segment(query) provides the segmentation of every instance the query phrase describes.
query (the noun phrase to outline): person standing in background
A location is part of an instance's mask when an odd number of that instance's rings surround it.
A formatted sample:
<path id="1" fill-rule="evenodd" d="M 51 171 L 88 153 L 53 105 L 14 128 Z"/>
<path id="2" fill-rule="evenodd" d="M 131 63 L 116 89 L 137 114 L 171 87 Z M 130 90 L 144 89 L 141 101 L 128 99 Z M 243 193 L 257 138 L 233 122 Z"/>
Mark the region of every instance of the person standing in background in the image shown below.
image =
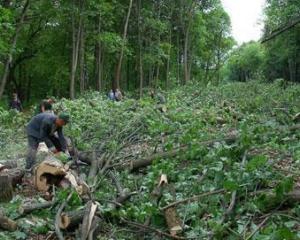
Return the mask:
<path id="1" fill-rule="evenodd" d="M 12 95 L 12 99 L 9 104 L 9 108 L 12 109 L 14 109 L 18 111 L 18 112 L 22 112 L 23 110 L 21 102 L 18 97 L 18 94 L 17 93 L 13 93 Z"/>

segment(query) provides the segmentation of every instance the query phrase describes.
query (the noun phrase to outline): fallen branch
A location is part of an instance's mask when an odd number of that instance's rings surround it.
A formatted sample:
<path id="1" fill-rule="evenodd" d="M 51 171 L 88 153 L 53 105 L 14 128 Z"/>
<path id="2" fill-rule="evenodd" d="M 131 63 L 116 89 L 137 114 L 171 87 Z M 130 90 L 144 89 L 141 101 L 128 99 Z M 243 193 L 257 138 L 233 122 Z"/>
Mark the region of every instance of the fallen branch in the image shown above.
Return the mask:
<path id="1" fill-rule="evenodd" d="M 271 216 L 271 215 L 267 217 L 258 225 L 258 226 L 246 239 L 246 240 L 250 240 L 263 226 L 269 219 Z"/>
<path id="2" fill-rule="evenodd" d="M 55 221 L 55 231 L 57 236 L 59 240 L 64 240 L 64 238 L 59 226 L 60 221 L 61 219 L 61 215 L 63 210 L 68 202 L 72 196 L 72 191 L 68 196 L 66 200 L 62 203 L 56 214 Z"/>
<path id="3" fill-rule="evenodd" d="M 93 203 L 93 201 L 89 201 L 87 204 L 85 211 L 81 228 L 81 240 L 85 240 L 88 238 L 91 228 L 92 223 L 97 209 L 97 204 Z"/>
<path id="4" fill-rule="evenodd" d="M 178 201 L 172 203 L 160 209 L 163 211 L 165 211 L 167 209 L 178 205 L 181 204 L 189 202 L 197 201 L 201 198 L 222 193 L 226 192 L 225 191 L 225 189 L 221 189 L 213 191 L 212 191 L 200 194 L 201 195 L 198 195 L 188 198 Z"/>
<path id="5" fill-rule="evenodd" d="M 146 230 L 152 231 L 153 232 L 160 236 L 164 236 L 172 239 L 184 240 L 187 239 L 183 237 L 173 236 L 172 235 L 162 231 L 149 226 L 146 226 L 142 224 L 130 221 L 123 219 L 121 221 L 126 224 L 139 228 Z"/>
<path id="6" fill-rule="evenodd" d="M 135 171 L 141 168 L 147 167 L 148 166 L 152 164 L 154 160 L 159 159 L 169 158 L 177 156 L 181 152 L 186 152 L 191 147 L 189 146 L 185 145 L 167 152 L 162 152 L 158 153 L 146 158 L 138 160 L 131 161 L 130 163 L 122 165 L 123 166 L 118 167 L 118 169 L 123 170 L 128 169 L 129 166 L 130 171 Z M 223 142 L 223 141 L 229 144 L 237 140 L 238 136 L 236 135 L 232 135 L 225 138 L 205 141 L 200 142 L 199 145 L 204 146 L 210 147 L 214 145 L 215 143 L 219 142 Z"/>
<path id="7" fill-rule="evenodd" d="M 25 204 L 19 207 L 19 213 L 23 215 L 24 214 L 28 214 L 36 210 L 38 210 L 48 208 L 54 205 L 55 202 L 53 201 L 51 202 L 38 203 L 32 204 L 33 203 L 27 204 Z"/>

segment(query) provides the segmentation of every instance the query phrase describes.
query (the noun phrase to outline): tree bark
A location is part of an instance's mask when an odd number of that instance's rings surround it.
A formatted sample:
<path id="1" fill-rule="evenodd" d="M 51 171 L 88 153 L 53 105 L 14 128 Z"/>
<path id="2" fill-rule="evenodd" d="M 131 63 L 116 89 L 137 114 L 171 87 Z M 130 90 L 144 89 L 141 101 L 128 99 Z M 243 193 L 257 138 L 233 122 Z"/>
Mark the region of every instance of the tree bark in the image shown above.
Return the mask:
<path id="1" fill-rule="evenodd" d="M 141 4 L 141 0 L 139 0 L 138 3 L 138 33 L 139 51 L 139 94 L 141 99 L 143 96 L 143 65 L 142 48 L 141 29 L 140 25 L 141 19 L 141 9 L 142 5 Z"/>
<path id="2" fill-rule="evenodd" d="M 75 98 L 75 80 L 77 67 L 78 61 L 79 49 L 80 37 L 82 29 L 82 15 L 80 14 L 78 27 L 78 31 L 77 29 L 75 21 L 75 14 L 73 11 L 72 16 L 72 61 L 71 65 L 70 84 L 70 98 L 73 99 Z M 73 1 L 73 8 L 75 8 L 75 1 Z M 81 7 L 81 12 L 82 10 L 82 5 Z"/>
<path id="3" fill-rule="evenodd" d="M 9 202 L 13 197 L 13 190 L 12 186 L 11 181 L 8 175 L 4 175 L 0 176 L 0 190 L 1 188 L 0 195 L 0 202 Z"/>
<path id="4" fill-rule="evenodd" d="M 125 46 L 125 42 L 127 38 L 127 33 L 129 20 L 131 12 L 133 0 L 129 0 L 129 4 L 128 11 L 124 27 L 123 37 L 122 41 L 123 40 L 121 48 L 121 50 L 117 66 L 115 78 L 112 85 L 114 90 L 118 88 L 120 88 L 120 81 L 123 57 L 124 53 Z"/>
<path id="5" fill-rule="evenodd" d="M 38 210 L 48 208 L 52 206 L 53 206 L 54 202 L 47 202 L 43 203 L 38 203 L 34 204 L 30 203 L 31 204 L 25 204 L 19 207 L 19 213 L 22 214 L 28 214 L 36 210 Z"/>
<path id="6" fill-rule="evenodd" d="M 23 24 L 25 16 L 30 4 L 30 0 L 26 0 L 26 1 L 21 14 L 20 19 L 16 27 L 16 31 L 13 37 L 11 48 L 8 55 L 8 58 L 5 65 L 3 75 L 1 80 L 0 91 L 0 100 L 3 96 L 9 74 L 10 68 L 13 58 L 13 54 L 15 50 L 19 34 L 23 26 Z"/>
<path id="7" fill-rule="evenodd" d="M 82 95 L 85 89 L 85 80 L 86 76 L 85 71 L 85 42 L 84 29 L 84 25 L 82 25 L 82 27 L 80 37 L 80 92 Z"/>
<path id="8" fill-rule="evenodd" d="M 96 78 L 96 86 L 98 91 L 100 92 L 102 89 L 102 52 L 101 50 L 102 48 L 100 39 L 97 39 L 96 46 L 96 68 L 95 66 L 96 72 L 95 74 Z M 98 38 L 101 32 L 101 15 L 99 15 L 98 18 L 97 26 L 97 30 Z"/>

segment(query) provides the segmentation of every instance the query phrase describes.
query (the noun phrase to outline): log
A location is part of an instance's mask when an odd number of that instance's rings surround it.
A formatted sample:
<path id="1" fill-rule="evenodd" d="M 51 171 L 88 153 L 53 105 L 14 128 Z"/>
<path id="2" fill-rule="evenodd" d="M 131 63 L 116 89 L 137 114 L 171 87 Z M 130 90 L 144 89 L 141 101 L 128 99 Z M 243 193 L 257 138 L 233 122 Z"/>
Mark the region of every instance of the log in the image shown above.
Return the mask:
<path id="1" fill-rule="evenodd" d="M 17 230 L 17 223 L 14 221 L 8 218 L 4 215 L 2 211 L 0 211 L 0 228 L 8 231 L 12 231 L 12 232 Z"/>
<path id="2" fill-rule="evenodd" d="M 63 164 L 58 160 L 52 156 L 48 156 L 45 160 L 38 165 L 37 166 L 34 170 L 34 184 L 38 191 L 48 191 L 53 184 L 57 186 L 64 177 L 65 177 L 66 173 L 65 169 L 63 168 Z"/>
<path id="3" fill-rule="evenodd" d="M 1 188 L 0 195 L 0 202 L 9 202 L 13 197 L 13 190 L 11 182 L 11 180 L 8 175 L 0 175 L 0 190 Z"/>
<path id="4" fill-rule="evenodd" d="M 49 155 L 46 159 L 36 166 L 34 170 L 34 184 L 37 190 L 45 192 L 49 190 L 52 185 L 64 187 L 72 186 L 80 195 L 86 194 L 89 190 L 87 184 L 86 184 L 78 178 L 75 172 L 68 168 L 65 168 L 63 163 L 57 159 L 53 156 Z"/>
<path id="5" fill-rule="evenodd" d="M 53 206 L 54 202 L 46 202 L 42 203 L 38 203 L 32 204 L 33 203 L 21 205 L 19 208 L 19 213 L 22 214 L 28 214 L 36 210 L 38 210 L 48 208 L 52 206 Z"/>
<path id="6" fill-rule="evenodd" d="M 78 210 L 69 212 L 65 212 L 61 214 L 59 223 L 59 227 L 62 229 L 70 229 L 75 227 L 79 225 L 79 223 L 81 223 L 85 213 L 85 209 L 80 209 L 82 210 Z"/>
<path id="7" fill-rule="evenodd" d="M 164 213 L 165 217 L 169 230 L 170 234 L 173 236 L 175 236 L 183 230 L 181 221 L 178 217 L 176 210 L 177 209 L 173 207 L 171 208 L 166 209 Z"/>

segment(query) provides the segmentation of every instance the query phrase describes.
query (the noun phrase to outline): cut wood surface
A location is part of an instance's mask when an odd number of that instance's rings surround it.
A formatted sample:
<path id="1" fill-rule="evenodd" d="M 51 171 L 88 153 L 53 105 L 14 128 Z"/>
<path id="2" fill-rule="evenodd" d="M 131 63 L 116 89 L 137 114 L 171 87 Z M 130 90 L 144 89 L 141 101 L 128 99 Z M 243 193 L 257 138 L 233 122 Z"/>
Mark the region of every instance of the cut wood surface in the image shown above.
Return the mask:
<path id="1" fill-rule="evenodd" d="M 72 228 L 76 226 L 78 226 L 79 223 L 81 223 L 85 213 L 85 209 L 81 209 L 81 210 L 72 211 L 68 212 L 63 212 L 60 217 L 59 226 L 62 229 L 67 229 Z"/>
<path id="2" fill-rule="evenodd" d="M 64 164 L 53 156 L 46 156 L 46 159 L 36 166 L 34 170 L 34 184 L 38 191 L 48 191 L 52 185 L 64 187 L 65 188 L 72 187 L 81 195 L 87 194 L 89 192 L 89 188 L 87 184 L 81 180 L 79 178 L 76 173 L 69 168 L 65 168 Z"/>
<path id="3" fill-rule="evenodd" d="M 38 165 L 37 166 L 34 170 L 34 183 L 38 191 L 48 191 L 52 184 L 58 185 L 59 182 L 63 179 L 66 174 L 66 172 L 61 162 L 55 158 L 51 156 L 49 156 L 49 157 Z"/>

